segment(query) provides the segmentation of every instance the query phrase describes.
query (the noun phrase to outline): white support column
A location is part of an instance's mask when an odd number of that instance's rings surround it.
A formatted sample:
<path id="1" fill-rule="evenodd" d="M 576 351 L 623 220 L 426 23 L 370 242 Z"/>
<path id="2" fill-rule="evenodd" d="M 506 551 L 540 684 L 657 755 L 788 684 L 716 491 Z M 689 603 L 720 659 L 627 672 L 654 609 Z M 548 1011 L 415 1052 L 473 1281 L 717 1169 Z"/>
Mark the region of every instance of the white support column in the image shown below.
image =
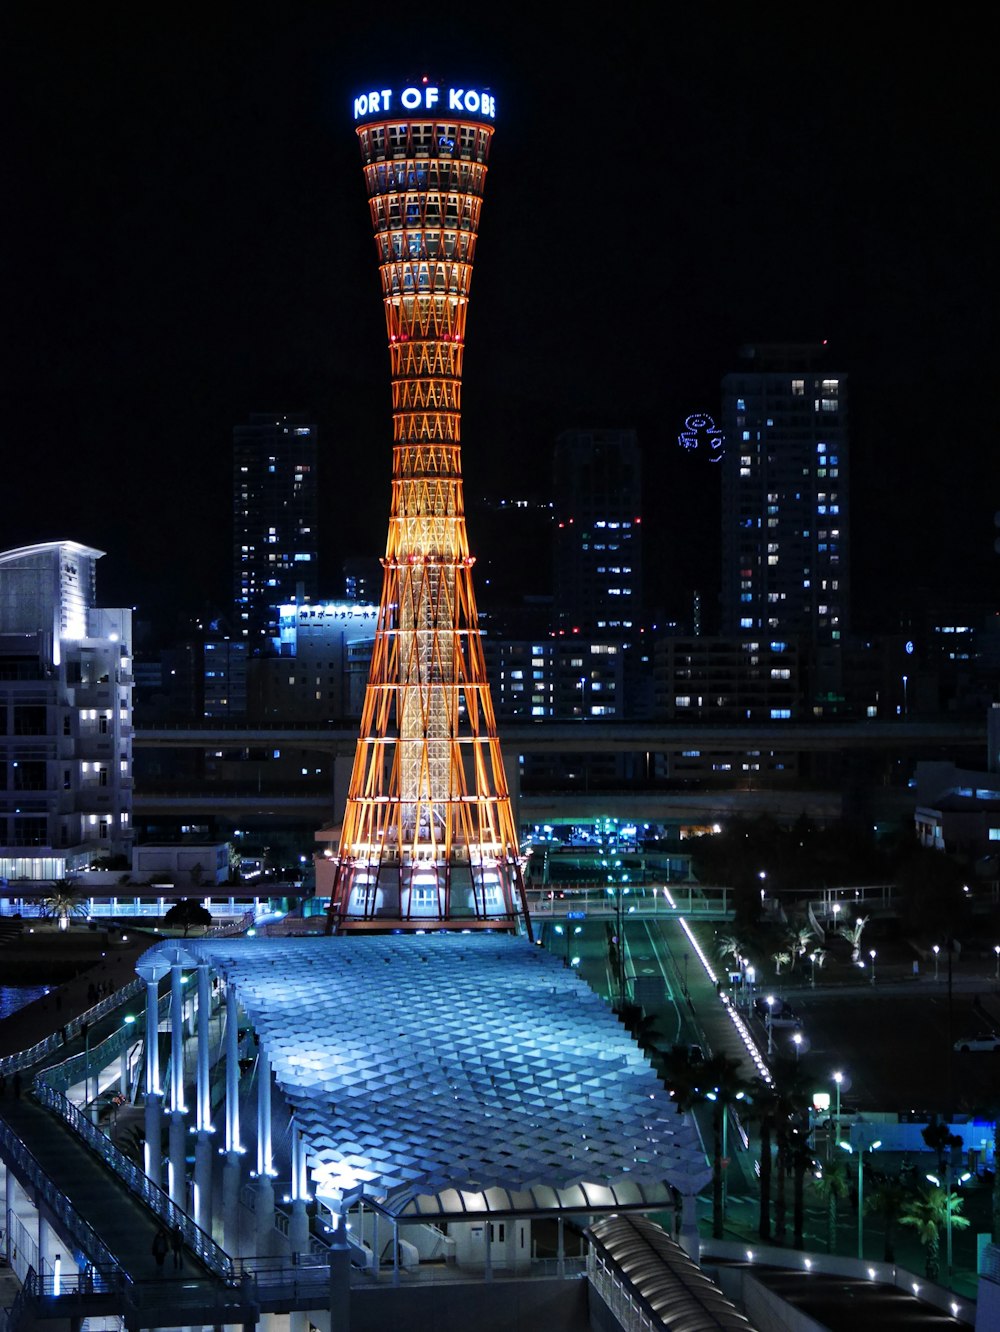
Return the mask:
<path id="1" fill-rule="evenodd" d="M 293 1121 L 292 1130 L 291 1174 L 292 1213 L 290 1218 L 288 1236 L 290 1251 L 293 1255 L 303 1255 L 309 1252 L 309 1221 L 306 1208 L 309 1196 L 308 1182 L 308 1173 L 305 1150 L 301 1133 Z"/>
<path id="2" fill-rule="evenodd" d="M 230 981 L 227 986 L 226 1003 L 225 1053 L 226 1061 L 226 1153 L 241 1152 L 239 1106 L 239 1083 L 238 1002 L 234 985 Z"/>
<path id="3" fill-rule="evenodd" d="M 492 1245 L 491 1222 L 487 1218 L 484 1223 L 485 1249 L 484 1278 L 487 1282 L 491 1282 L 493 1278 L 492 1265 Z"/>
<path id="4" fill-rule="evenodd" d="M 271 1109 L 271 1069 L 269 1057 L 262 1041 L 258 1051 L 257 1067 L 258 1087 L 257 1110 L 257 1172 L 259 1176 L 272 1177 L 273 1171 Z"/>
<path id="5" fill-rule="evenodd" d="M 184 1065 L 184 1010 L 183 965 L 176 953 L 171 965 L 171 1000 L 170 1011 L 171 1033 L 171 1061 L 168 1190 L 171 1200 L 181 1207 L 186 1209 L 186 1143 Z"/>
<path id="6" fill-rule="evenodd" d="M 199 1227 L 207 1233 L 211 1233 L 212 1205 L 212 1145 L 211 1088 L 209 1057 L 211 1002 L 209 970 L 207 963 L 199 962 L 197 970 L 197 1043 L 196 1138 L 194 1185 L 194 1216 Z"/>
<path id="7" fill-rule="evenodd" d="M 209 972 L 208 963 L 199 963 L 197 970 L 197 1111 L 196 1127 L 200 1132 L 211 1129 L 211 1092 L 209 1058 L 211 1003 Z"/>
<path id="8" fill-rule="evenodd" d="M 39 1275 L 45 1276 L 47 1263 L 51 1271 L 51 1260 L 48 1255 L 48 1251 L 51 1235 L 51 1230 L 48 1220 L 40 1205 L 37 1211 L 37 1233 L 38 1267 Z"/>
<path id="9" fill-rule="evenodd" d="M 269 1175 L 258 1176 L 255 1185 L 254 1213 L 255 1227 L 255 1256 L 260 1257 L 271 1256 L 275 1224 L 275 1214 L 273 1182 Z"/>
<path id="10" fill-rule="evenodd" d="M 346 1232 L 346 1217 L 341 1212 L 336 1240 L 329 1254 L 330 1285 L 329 1289 L 330 1327 L 338 1332 L 349 1332 L 350 1324 L 350 1255 Z"/>
<path id="11" fill-rule="evenodd" d="M 564 1231 L 564 1217 L 560 1213 L 557 1219 L 557 1275 L 562 1278 L 565 1274 L 565 1254 Z"/>
<path id="12" fill-rule="evenodd" d="M 380 1269 L 380 1237 L 379 1233 L 381 1212 L 376 1208 L 373 1214 L 373 1233 L 372 1240 L 373 1262 L 373 1274 L 377 1279 Z"/>
<path id="13" fill-rule="evenodd" d="M 146 986 L 145 1077 L 144 1083 L 145 1137 L 144 1161 L 145 1173 L 158 1188 L 162 1182 L 162 1089 L 160 1081 L 159 1045 L 158 987 L 160 979 L 168 973 L 169 967 L 165 960 L 156 959 L 138 964 L 136 971 Z"/>
<path id="14" fill-rule="evenodd" d="M 242 1145 L 240 1136 L 238 1006 L 236 988 L 230 979 L 226 987 L 226 1021 L 224 1037 L 226 1092 L 225 1127 L 225 1143 L 226 1161 L 223 1172 L 223 1247 L 232 1255 L 240 1254 L 239 1197 L 241 1171 Z"/>
<path id="15" fill-rule="evenodd" d="M 275 1222 L 274 1189 L 270 1168 L 271 1154 L 270 1127 L 270 1067 L 262 1044 L 258 1056 L 258 1104 L 257 1108 L 258 1130 L 257 1159 L 258 1163 L 254 1209 L 255 1221 L 256 1255 L 262 1257 L 270 1256 L 274 1240 Z M 290 1235 L 294 1220 L 294 1211 L 289 1228 Z M 294 1177 L 294 1140 L 293 1136 L 293 1181 Z"/>
<path id="16" fill-rule="evenodd" d="M 171 964 L 171 1002 L 170 1011 L 171 1033 L 171 1113 L 184 1112 L 186 1108 L 184 1082 L 184 1034 L 183 1011 L 184 1000 L 183 981 L 183 965 L 178 959 Z"/>
<path id="17" fill-rule="evenodd" d="M 400 1265 L 399 1242 L 399 1225 L 397 1217 L 392 1217 L 393 1233 L 393 1285 L 398 1286 L 400 1283 Z"/>
<path id="18" fill-rule="evenodd" d="M 222 1245 L 231 1256 L 243 1256 L 240 1245 L 239 1210 L 239 1199 L 241 1168 L 241 1154 L 236 1151 L 227 1151 L 223 1172 L 223 1232 Z"/>

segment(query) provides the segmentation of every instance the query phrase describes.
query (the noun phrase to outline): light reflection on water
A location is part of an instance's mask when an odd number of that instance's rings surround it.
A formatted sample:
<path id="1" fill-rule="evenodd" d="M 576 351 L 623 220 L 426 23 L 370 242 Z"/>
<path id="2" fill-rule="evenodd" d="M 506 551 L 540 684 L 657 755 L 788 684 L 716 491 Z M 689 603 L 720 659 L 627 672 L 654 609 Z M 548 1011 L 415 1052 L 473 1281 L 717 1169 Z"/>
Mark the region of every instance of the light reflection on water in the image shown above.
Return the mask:
<path id="1" fill-rule="evenodd" d="M 41 985 L 17 987 L 0 985 L 0 1019 L 6 1018 L 36 999 L 42 997 L 49 987 Z"/>

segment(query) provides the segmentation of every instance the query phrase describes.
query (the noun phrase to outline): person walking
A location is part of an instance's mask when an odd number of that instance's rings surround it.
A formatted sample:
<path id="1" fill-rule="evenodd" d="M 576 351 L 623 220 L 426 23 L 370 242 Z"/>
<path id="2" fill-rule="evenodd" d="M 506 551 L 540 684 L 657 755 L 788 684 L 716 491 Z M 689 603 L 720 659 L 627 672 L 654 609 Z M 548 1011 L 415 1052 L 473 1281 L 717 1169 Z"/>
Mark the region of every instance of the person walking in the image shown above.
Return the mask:
<path id="1" fill-rule="evenodd" d="M 161 1226 L 154 1237 L 152 1244 L 152 1253 L 156 1261 L 158 1270 L 162 1271 L 167 1253 L 170 1247 L 170 1242 L 165 1228 Z"/>
<path id="2" fill-rule="evenodd" d="M 170 1239 L 170 1245 L 173 1256 L 173 1265 L 175 1270 L 180 1269 L 182 1265 L 183 1247 L 183 1234 L 179 1224 L 175 1224 L 171 1232 Z"/>

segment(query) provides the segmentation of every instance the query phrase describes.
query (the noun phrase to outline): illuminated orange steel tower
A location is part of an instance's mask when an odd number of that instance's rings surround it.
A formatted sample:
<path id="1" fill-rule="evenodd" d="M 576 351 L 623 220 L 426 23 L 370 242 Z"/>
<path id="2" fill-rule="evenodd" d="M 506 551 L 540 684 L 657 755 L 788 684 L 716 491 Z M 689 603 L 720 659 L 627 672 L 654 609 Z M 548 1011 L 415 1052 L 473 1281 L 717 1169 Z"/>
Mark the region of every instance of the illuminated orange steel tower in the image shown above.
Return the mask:
<path id="1" fill-rule="evenodd" d="M 355 99 L 355 115 L 379 263 L 390 353 L 393 418 L 392 504 L 374 649 L 339 847 L 333 859 L 328 930 L 416 926 L 445 922 L 513 929 L 525 909 L 521 862 L 478 627 L 464 509 L 460 453 L 460 395 L 468 298 L 495 108 L 492 96 L 474 89 L 441 87 L 425 82 L 418 87 L 377 90 Z"/>

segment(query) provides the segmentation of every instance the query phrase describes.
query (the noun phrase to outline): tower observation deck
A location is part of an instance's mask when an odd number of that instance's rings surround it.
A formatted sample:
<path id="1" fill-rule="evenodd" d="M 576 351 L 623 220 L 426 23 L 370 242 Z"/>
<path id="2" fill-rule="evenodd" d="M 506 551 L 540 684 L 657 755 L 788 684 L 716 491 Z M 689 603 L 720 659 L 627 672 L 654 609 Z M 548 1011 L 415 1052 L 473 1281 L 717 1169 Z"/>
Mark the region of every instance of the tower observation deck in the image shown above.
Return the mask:
<path id="1" fill-rule="evenodd" d="M 339 847 L 317 865 L 317 892 L 329 883 L 329 930 L 425 927 L 436 922 L 513 929 L 525 909 L 521 862 L 479 633 L 464 509 L 460 451 L 461 383 L 469 292 L 495 112 L 494 97 L 479 90 L 424 83 L 412 88 L 375 90 L 355 98 L 354 112 L 377 251 L 390 354 L 393 422 L 392 501 L 376 637 Z"/>

